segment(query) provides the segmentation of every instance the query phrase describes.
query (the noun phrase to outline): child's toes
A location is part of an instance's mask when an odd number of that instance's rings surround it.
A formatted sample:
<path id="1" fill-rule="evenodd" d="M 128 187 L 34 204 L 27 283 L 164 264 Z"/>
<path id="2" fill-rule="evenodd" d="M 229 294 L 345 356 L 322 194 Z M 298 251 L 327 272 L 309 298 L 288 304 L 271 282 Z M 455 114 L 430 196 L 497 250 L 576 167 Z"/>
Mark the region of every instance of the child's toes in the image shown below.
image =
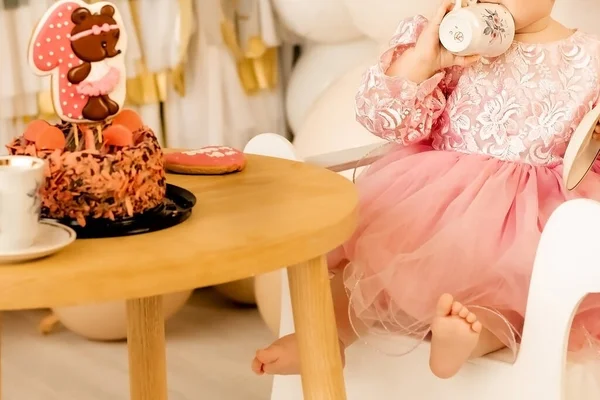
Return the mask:
<path id="1" fill-rule="evenodd" d="M 440 297 L 440 298 L 436 307 L 436 314 L 439 316 L 443 317 L 447 316 L 452 312 L 453 302 L 453 297 L 449 294 L 445 294 Z"/>
<path id="2" fill-rule="evenodd" d="M 467 322 L 472 324 L 476 322 L 477 321 L 477 317 L 474 313 L 470 312 L 469 312 L 465 319 Z"/>
<path id="3" fill-rule="evenodd" d="M 263 370 L 266 375 L 288 375 L 289 366 L 288 365 L 285 361 L 279 360 L 277 360 L 272 363 L 264 364 L 263 366 Z"/>
<path id="4" fill-rule="evenodd" d="M 264 364 L 261 362 L 255 357 L 252 362 L 251 368 L 254 373 L 258 375 L 262 375 L 264 374 L 263 367 Z"/>
<path id="5" fill-rule="evenodd" d="M 252 364 L 252 369 L 256 374 L 260 375 L 267 374 L 271 374 L 277 364 L 279 360 L 280 355 L 282 351 L 281 346 L 274 344 L 264 349 L 258 350 Z"/>
<path id="6" fill-rule="evenodd" d="M 280 347 L 276 345 L 272 345 L 264 349 L 258 350 L 256 354 L 256 359 L 263 364 L 271 364 L 277 361 L 281 352 Z"/>
<path id="7" fill-rule="evenodd" d="M 455 301 L 452 305 L 451 315 L 459 315 L 459 314 L 464 307 L 463 306 L 460 302 Z"/>
<path id="8" fill-rule="evenodd" d="M 461 318 L 466 319 L 470 312 L 467 307 L 463 307 L 458 314 Z"/>
<path id="9" fill-rule="evenodd" d="M 476 321 L 471 325 L 471 329 L 476 333 L 481 333 L 483 327 L 481 323 L 482 322 Z"/>

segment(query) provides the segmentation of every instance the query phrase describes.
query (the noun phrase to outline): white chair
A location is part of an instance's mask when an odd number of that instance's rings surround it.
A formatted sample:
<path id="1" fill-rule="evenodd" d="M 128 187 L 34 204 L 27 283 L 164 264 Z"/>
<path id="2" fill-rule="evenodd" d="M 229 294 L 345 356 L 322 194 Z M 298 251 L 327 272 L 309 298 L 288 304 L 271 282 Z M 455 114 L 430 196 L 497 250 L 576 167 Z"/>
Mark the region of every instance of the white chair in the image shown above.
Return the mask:
<path id="1" fill-rule="evenodd" d="M 428 369 L 428 343 L 424 343 L 408 355 L 395 357 L 380 354 L 361 344 L 354 345 L 348 350 L 345 374 L 348 400 L 383 399 L 432 400 L 503 400 L 508 399 L 521 400 L 588 400 L 600 398 L 600 389 L 593 378 L 586 382 L 591 366 L 571 364 L 566 372 L 566 348 L 573 315 L 582 299 L 589 293 L 600 292 L 600 267 L 597 256 L 600 240 L 597 234 L 600 226 L 600 204 L 590 200 L 575 200 L 563 204 L 550 219 L 542 236 L 535 262 L 521 347 L 515 363 L 510 363 L 510 352 L 502 351 L 471 362 L 454 378 L 446 381 L 435 378 Z M 250 141 L 245 152 L 297 160 L 292 144 L 281 136 L 274 134 L 262 134 Z M 311 158 L 305 161 L 339 172 L 351 168 L 365 155 L 379 145 L 375 145 Z M 271 400 L 302 400 L 301 380 L 296 376 L 277 376 L 274 380 Z M 287 277 L 282 269 L 282 309 L 280 334 L 285 335 L 294 331 Z M 406 338 L 406 345 L 411 346 L 411 339 Z"/>

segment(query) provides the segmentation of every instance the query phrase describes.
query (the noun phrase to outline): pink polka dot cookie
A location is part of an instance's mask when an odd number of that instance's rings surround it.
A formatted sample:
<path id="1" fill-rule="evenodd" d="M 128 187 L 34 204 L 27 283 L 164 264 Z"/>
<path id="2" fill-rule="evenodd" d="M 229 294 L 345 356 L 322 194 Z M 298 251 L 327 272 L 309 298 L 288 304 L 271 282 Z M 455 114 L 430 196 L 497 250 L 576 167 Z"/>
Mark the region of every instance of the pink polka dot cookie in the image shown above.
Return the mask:
<path id="1" fill-rule="evenodd" d="M 222 146 L 208 146 L 195 150 L 170 153 L 165 155 L 165 166 L 168 171 L 176 173 L 199 175 L 217 175 L 238 172 L 244 169 L 246 162 L 246 158 L 243 152 L 230 147 Z"/>

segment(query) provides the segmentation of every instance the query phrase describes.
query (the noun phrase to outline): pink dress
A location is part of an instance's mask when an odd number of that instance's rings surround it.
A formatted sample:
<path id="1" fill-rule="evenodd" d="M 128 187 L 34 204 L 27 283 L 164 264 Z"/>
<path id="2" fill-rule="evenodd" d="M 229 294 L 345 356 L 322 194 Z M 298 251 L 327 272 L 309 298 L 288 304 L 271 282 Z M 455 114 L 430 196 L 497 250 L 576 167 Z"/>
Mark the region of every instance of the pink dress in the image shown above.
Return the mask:
<path id="1" fill-rule="evenodd" d="M 358 333 L 405 335 L 423 338 L 428 334 L 436 303 L 442 294 L 449 293 L 476 312 L 481 321 L 509 347 L 515 350 L 522 328 L 534 258 L 541 232 L 553 211 L 566 200 L 578 197 L 600 199 L 600 165 L 596 166 L 576 191 L 567 192 L 562 183 L 562 158 L 572 133 L 585 114 L 595 106 L 600 97 L 600 39 L 578 31 L 565 40 L 540 45 L 515 43 L 505 55 L 493 60 L 484 60 L 467 69 L 455 67 L 441 72 L 419 85 L 405 79 L 384 75 L 392 61 L 415 43 L 427 21 L 421 16 L 401 23 L 388 51 L 367 71 L 356 98 L 357 120 L 371 132 L 394 143 L 392 149 L 363 174 L 357 183 L 360 194 L 360 226 L 348 242 L 329 256 L 332 269 L 347 259 L 344 278 L 350 298 L 350 314 Z M 575 318 L 571 340 L 571 350 L 579 349 L 591 338 L 600 339 L 600 295 L 587 297 Z"/>

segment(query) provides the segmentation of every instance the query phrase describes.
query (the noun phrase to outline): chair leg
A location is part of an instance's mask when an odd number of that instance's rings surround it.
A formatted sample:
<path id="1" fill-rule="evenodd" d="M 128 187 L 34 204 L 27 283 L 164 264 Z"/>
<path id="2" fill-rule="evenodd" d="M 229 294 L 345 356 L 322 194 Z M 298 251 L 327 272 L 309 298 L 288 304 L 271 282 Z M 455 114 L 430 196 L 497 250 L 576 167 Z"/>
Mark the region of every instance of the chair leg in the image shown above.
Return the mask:
<path id="1" fill-rule="evenodd" d="M 346 399 L 341 357 L 334 313 L 333 303 L 325 255 L 307 262 L 288 268 L 290 292 L 292 303 L 294 320 L 300 356 L 302 385 L 305 400 L 342 400 Z"/>

